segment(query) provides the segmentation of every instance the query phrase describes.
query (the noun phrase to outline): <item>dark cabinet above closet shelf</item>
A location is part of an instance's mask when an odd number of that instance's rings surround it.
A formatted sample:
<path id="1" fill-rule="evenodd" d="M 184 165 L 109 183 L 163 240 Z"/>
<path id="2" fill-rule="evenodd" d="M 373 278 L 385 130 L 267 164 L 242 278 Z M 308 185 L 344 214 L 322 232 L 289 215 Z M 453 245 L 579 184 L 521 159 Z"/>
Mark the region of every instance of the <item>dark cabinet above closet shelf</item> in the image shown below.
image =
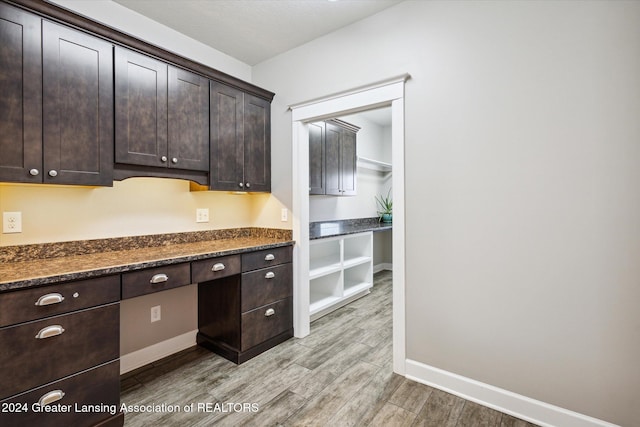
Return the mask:
<path id="1" fill-rule="evenodd" d="M 270 191 L 270 105 L 273 93 L 105 26 L 48 2 L 36 0 L 0 0 L 0 64 L 3 70 L 0 87 L 0 182 L 50 183 L 111 186 L 113 181 L 136 176 L 166 177 L 192 180 L 212 190 L 251 191 Z M 210 127 L 210 118 L 220 124 L 221 128 Z M 214 112 L 209 101 L 220 101 Z"/>
<path id="2" fill-rule="evenodd" d="M 356 133 L 361 128 L 337 119 L 333 119 L 328 121 L 309 124 L 309 195 L 316 195 L 353 196 L 357 194 L 356 181 L 357 176 Z"/>

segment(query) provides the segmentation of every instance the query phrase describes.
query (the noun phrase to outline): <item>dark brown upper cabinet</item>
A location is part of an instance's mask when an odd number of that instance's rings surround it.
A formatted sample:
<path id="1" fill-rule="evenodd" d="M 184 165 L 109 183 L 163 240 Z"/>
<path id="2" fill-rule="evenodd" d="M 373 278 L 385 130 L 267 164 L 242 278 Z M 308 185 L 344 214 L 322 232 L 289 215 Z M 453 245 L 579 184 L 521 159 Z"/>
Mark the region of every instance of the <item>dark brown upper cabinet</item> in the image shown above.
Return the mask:
<path id="1" fill-rule="evenodd" d="M 0 3 L 0 156 L 0 180 L 18 182 L 42 182 L 42 73 L 41 50 L 41 19 L 31 14 L 2 3 Z"/>
<path id="2" fill-rule="evenodd" d="M 326 130 L 324 121 L 316 123 L 310 123 L 308 127 L 309 135 L 309 195 L 322 195 L 326 194 L 326 179 L 325 132 Z"/>
<path id="3" fill-rule="evenodd" d="M 115 53 L 115 94 L 116 98 L 115 121 L 116 136 L 115 155 L 115 162 L 120 163 L 147 166 L 167 167 L 168 162 L 168 154 L 167 150 L 168 138 L 167 87 L 168 73 L 167 64 L 147 56 L 116 46 Z"/>
<path id="4" fill-rule="evenodd" d="M 359 129 L 358 127 L 336 119 L 320 123 L 313 123 L 309 125 L 309 164 L 310 194 L 319 195 L 353 196 L 357 194 L 356 182 L 357 176 L 356 135 Z"/>
<path id="5" fill-rule="evenodd" d="M 43 21 L 43 145 L 44 172 L 43 183 L 98 185 L 112 186 L 113 177 L 113 45 L 105 41 L 47 21 Z"/>
<path id="6" fill-rule="evenodd" d="M 113 166 L 113 49 L 110 43 L 65 27 L 41 19 L 36 16 L 4 4 L 0 4 L 0 58 L 2 70 L 0 74 L 0 148 L 0 181 L 92 185 L 111 185 Z"/>
<path id="7" fill-rule="evenodd" d="M 174 67 L 169 65 L 168 82 L 168 132 L 169 138 L 168 149 L 170 165 L 178 168 L 201 171 L 209 171 L 209 80 L 193 73 Z"/>
<path id="8" fill-rule="evenodd" d="M 270 115 L 270 102 L 221 83 L 212 80 L 210 90 L 211 125 L 210 190 L 269 192 L 271 188 Z"/>
<path id="9" fill-rule="evenodd" d="M 115 58 L 116 104 L 116 162 L 123 164 L 203 171 L 208 171 L 209 165 L 208 79 L 139 53 L 116 46 Z"/>

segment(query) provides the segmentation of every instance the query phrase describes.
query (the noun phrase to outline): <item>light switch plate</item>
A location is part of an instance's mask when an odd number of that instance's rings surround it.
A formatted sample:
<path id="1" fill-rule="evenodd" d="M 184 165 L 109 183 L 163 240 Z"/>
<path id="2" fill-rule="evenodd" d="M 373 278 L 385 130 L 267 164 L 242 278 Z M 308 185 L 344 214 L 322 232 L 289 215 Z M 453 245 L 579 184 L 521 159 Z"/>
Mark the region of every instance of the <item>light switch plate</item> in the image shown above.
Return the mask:
<path id="1" fill-rule="evenodd" d="M 282 208 L 281 211 L 281 221 L 283 222 L 287 222 L 288 220 L 288 209 L 286 208 Z"/>
<path id="2" fill-rule="evenodd" d="M 21 212 L 3 212 L 3 233 L 7 234 L 14 233 L 22 233 L 22 221 Z"/>

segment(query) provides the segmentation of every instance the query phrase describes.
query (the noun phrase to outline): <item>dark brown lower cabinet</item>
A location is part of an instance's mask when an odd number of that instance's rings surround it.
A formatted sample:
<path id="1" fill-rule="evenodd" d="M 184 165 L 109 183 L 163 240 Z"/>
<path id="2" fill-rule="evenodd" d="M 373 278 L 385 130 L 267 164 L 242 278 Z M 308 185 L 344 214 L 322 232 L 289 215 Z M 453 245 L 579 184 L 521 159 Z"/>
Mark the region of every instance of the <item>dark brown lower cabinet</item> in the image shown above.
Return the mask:
<path id="1" fill-rule="evenodd" d="M 120 411 L 120 371 L 119 352 L 120 330 L 120 276 L 106 276 L 96 278 L 0 293 L 0 305 L 4 304 L 6 309 L 0 319 L 0 409 L 0 426 L 88 427 L 97 425 L 122 426 L 125 419 Z"/>
<path id="2" fill-rule="evenodd" d="M 243 273 L 198 284 L 198 316 L 199 332 L 197 336 L 197 343 L 236 363 L 242 363 L 293 336 L 293 307 L 291 247 L 242 254 L 242 267 Z"/>
<path id="3" fill-rule="evenodd" d="M 115 360 L 42 386 L 6 400 L 0 401 L 0 424 L 4 427 L 21 427 L 28 426 L 51 427 L 84 426 L 93 426 L 98 424 L 106 426 L 122 426 L 124 421 L 124 414 L 120 412 L 120 394 L 119 361 Z"/>

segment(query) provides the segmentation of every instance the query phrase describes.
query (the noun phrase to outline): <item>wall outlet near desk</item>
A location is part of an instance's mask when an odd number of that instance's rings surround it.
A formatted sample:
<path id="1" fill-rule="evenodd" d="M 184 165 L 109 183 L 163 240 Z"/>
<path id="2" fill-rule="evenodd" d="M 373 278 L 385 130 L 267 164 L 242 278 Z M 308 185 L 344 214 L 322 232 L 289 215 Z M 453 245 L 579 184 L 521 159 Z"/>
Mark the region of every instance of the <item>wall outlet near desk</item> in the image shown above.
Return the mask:
<path id="1" fill-rule="evenodd" d="M 3 212 L 3 234 L 16 233 L 22 233 L 22 221 L 21 212 Z"/>
<path id="2" fill-rule="evenodd" d="M 196 210 L 196 222 L 199 223 L 208 223 L 210 220 L 209 213 L 209 209 L 207 208 L 199 208 L 197 209 Z"/>
<path id="3" fill-rule="evenodd" d="M 161 306 L 159 305 L 157 306 L 155 306 L 151 307 L 151 320 L 150 320 L 152 323 L 161 320 Z"/>

